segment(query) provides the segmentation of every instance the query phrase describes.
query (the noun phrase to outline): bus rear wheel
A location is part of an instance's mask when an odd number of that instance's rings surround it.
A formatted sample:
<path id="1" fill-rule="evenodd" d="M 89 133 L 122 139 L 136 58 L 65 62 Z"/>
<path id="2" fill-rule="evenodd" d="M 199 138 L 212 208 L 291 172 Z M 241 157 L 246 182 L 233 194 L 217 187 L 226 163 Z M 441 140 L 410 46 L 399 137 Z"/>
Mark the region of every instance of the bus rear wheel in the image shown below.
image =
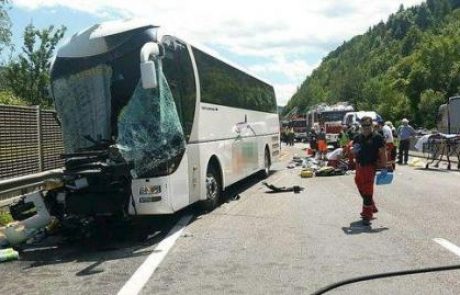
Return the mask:
<path id="1" fill-rule="evenodd" d="M 207 212 L 211 211 L 217 207 L 220 201 L 222 193 L 221 185 L 218 176 L 219 175 L 216 168 L 214 166 L 210 166 L 207 171 L 205 183 L 206 199 L 201 202 L 201 206 L 204 211 Z"/>

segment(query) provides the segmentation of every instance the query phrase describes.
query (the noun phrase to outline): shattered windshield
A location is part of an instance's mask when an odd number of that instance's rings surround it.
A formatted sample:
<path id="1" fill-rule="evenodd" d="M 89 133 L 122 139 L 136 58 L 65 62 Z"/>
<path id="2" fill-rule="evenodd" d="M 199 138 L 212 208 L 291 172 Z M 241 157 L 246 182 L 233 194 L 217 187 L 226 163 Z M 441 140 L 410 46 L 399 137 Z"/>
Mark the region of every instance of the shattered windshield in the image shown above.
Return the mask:
<path id="1" fill-rule="evenodd" d="M 173 98 L 169 87 L 164 75 L 160 71 L 160 81 L 158 89 L 143 89 L 140 82 L 139 82 L 129 103 L 122 111 L 119 117 L 118 126 L 119 138 L 118 136 L 117 145 L 121 153 L 126 160 L 134 163 L 135 171 L 138 177 L 145 177 L 155 175 L 155 170 L 160 167 L 167 167 L 169 174 L 178 166 L 171 161 L 175 159 L 181 158 L 185 150 L 185 139 Z"/>
<path id="2" fill-rule="evenodd" d="M 185 149 L 185 140 L 181 124 L 169 86 L 159 64 L 159 86 L 156 90 L 142 88 L 139 73 L 135 74 L 131 71 L 123 72 L 119 68 L 126 69 L 126 66 L 121 67 L 119 62 L 111 66 L 103 64 L 53 81 L 52 85 L 57 109 L 63 128 L 65 148 L 66 153 L 75 153 L 94 146 L 94 142 L 109 141 L 117 146 L 124 159 L 133 167 L 133 177 L 148 177 L 164 175 L 171 173 L 176 169 Z M 139 63 L 135 63 L 137 73 Z"/>

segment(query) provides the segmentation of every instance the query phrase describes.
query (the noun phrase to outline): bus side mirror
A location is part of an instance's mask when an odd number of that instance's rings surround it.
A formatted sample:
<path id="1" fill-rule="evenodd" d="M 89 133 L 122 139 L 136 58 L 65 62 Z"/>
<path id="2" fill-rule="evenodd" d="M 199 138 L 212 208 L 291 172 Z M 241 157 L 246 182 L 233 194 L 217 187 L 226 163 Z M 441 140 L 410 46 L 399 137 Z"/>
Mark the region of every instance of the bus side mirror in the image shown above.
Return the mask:
<path id="1" fill-rule="evenodd" d="M 158 84 L 157 82 L 156 67 L 154 62 L 152 61 L 147 61 L 145 62 L 140 64 L 141 77 L 142 83 L 142 87 L 145 89 L 153 89 L 157 88 Z"/>
<path id="2" fill-rule="evenodd" d="M 160 53 L 160 49 L 158 44 L 151 42 L 147 42 L 142 48 L 140 54 L 140 69 L 141 75 L 142 85 L 144 89 L 154 89 L 158 86 L 156 70 L 155 62 L 151 59 L 156 59 Z"/>

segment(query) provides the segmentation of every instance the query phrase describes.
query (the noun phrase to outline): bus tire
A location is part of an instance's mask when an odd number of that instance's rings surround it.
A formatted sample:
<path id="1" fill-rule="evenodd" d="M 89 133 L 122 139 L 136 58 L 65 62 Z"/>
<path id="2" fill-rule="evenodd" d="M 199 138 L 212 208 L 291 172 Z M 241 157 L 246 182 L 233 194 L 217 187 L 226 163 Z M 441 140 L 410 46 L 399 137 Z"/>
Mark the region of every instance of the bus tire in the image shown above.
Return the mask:
<path id="1" fill-rule="evenodd" d="M 217 169 L 214 165 L 210 164 L 208 167 L 206 175 L 206 182 L 205 187 L 206 199 L 201 202 L 201 207 L 205 212 L 209 212 L 216 208 L 220 201 L 222 193 L 222 188 Z"/>
<path id="2" fill-rule="evenodd" d="M 270 169 L 271 163 L 270 154 L 268 148 L 265 149 L 264 160 L 264 167 L 262 173 L 264 178 L 268 178 L 268 177 L 270 174 Z"/>

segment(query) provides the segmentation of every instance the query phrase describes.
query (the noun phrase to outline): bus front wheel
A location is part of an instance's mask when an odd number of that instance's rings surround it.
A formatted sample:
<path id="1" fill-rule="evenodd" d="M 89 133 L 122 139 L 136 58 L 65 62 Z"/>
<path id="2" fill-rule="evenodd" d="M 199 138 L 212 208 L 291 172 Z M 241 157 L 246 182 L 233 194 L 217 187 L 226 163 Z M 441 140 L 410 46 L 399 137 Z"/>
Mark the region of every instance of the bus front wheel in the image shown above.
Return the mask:
<path id="1" fill-rule="evenodd" d="M 205 189 L 206 187 L 206 199 L 202 201 L 202 209 L 207 212 L 211 211 L 216 208 L 219 203 L 221 196 L 222 191 L 220 181 L 218 177 L 218 173 L 216 168 L 214 166 L 210 166 L 207 171 L 206 178 Z"/>

